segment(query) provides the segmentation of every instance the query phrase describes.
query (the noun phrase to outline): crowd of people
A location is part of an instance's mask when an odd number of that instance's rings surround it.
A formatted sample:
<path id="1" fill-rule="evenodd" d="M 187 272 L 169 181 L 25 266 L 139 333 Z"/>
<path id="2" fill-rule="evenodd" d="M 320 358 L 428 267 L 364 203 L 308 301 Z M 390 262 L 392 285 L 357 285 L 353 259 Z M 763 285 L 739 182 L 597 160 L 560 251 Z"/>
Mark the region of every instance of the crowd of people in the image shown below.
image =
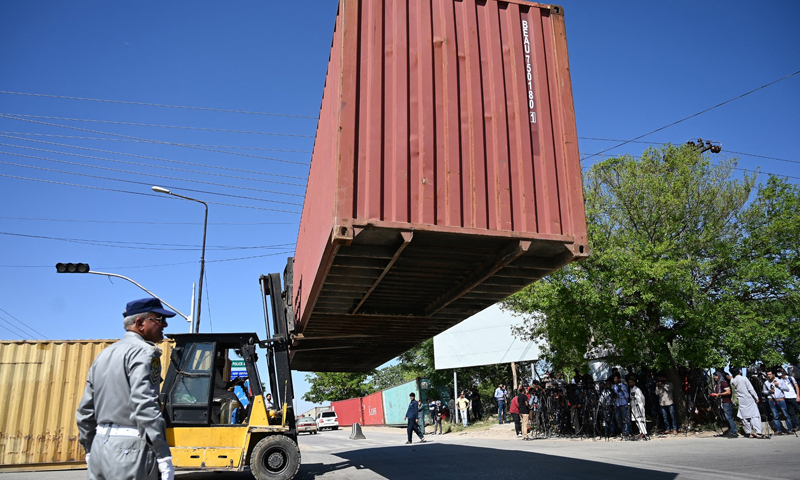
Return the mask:
<path id="1" fill-rule="evenodd" d="M 590 375 L 576 371 L 568 382 L 561 373 L 554 375 L 546 374 L 540 379 L 510 391 L 502 384 L 498 385 L 494 393 L 498 424 L 513 420 L 517 438 L 528 439 L 557 436 L 618 437 L 629 439 L 646 439 L 651 435 L 677 435 L 680 428 L 676 400 L 681 395 L 687 418 L 694 423 L 713 424 L 721 437 L 737 438 L 741 435 L 735 419 L 740 419 L 742 435 L 752 438 L 763 438 L 770 435 L 794 434 L 800 426 L 797 415 L 800 411 L 800 388 L 796 379 L 781 367 L 766 368 L 762 365 L 755 365 L 743 371 L 732 367 L 730 373 L 720 370 L 714 372 L 681 370 L 678 375 L 683 381 L 676 385 L 665 373 L 648 370 L 623 374 L 615 368 L 607 378 L 598 382 Z M 449 405 L 434 401 L 429 407 L 435 428 L 434 433 L 441 433 L 441 422 L 447 418 L 466 427 L 470 422 L 483 417 L 478 390 L 461 391 L 458 398 L 450 400 Z M 648 429 L 648 418 L 652 426 Z"/>

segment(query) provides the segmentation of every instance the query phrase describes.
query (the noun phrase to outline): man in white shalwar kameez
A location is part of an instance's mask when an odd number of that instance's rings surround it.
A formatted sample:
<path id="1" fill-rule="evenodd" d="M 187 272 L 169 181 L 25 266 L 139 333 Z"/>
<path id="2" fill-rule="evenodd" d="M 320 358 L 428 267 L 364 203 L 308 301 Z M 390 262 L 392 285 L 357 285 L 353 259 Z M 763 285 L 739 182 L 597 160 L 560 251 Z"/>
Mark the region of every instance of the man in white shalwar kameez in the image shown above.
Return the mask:
<path id="1" fill-rule="evenodd" d="M 742 420 L 744 428 L 746 434 L 752 437 L 761 437 L 762 427 L 761 416 L 758 407 L 759 399 L 751 383 L 746 377 L 742 376 L 739 368 L 731 368 L 732 378 L 730 382 L 735 389 L 736 395 L 738 402 L 738 412 L 737 416 Z M 757 434 L 753 435 L 752 430 Z"/>
<path id="2" fill-rule="evenodd" d="M 645 397 L 643 391 L 636 386 L 636 377 L 632 374 L 628 380 L 629 389 L 630 393 L 631 417 L 636 424 L 639 431 L 639 436 L 647 435 L 645 412 Z"/>

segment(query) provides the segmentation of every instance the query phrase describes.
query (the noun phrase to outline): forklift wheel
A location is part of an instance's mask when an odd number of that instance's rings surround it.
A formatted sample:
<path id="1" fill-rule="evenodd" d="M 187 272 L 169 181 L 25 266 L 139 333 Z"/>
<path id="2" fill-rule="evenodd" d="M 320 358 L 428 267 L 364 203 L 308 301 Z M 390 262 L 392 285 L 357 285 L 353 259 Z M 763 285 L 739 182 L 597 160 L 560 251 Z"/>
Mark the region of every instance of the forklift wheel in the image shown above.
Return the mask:
<path id="1" fill-rule="evenodd" d="M 251 470 L 256 480 L 291 480 L 297 475 L 300 465 L 300 451 L 296 443 L 284 435 L 272 435 L 264 438 L 257 443 L 252 452 L 250 463 Z"/>

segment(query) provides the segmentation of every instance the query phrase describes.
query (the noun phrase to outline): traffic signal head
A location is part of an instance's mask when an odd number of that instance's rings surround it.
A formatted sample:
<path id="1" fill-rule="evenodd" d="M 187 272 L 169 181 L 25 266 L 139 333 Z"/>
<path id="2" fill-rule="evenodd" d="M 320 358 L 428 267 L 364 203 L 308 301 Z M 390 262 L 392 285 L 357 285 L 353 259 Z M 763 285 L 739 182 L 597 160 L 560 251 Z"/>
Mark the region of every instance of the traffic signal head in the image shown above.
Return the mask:
<path id="1" fill-rule="evenodd" d="M 90 270 L 90 265 L 83 263 L 57 263 L 56 268 L 58 273 L 88 273 Z"/>

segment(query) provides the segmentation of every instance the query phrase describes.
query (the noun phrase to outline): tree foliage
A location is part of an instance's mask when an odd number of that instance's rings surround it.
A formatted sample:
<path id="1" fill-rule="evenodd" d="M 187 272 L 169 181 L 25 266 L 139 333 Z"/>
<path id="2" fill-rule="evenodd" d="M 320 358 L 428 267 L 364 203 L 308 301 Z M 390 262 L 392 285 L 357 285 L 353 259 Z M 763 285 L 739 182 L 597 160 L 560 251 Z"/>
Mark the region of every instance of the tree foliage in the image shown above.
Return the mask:
<path id="1" fill-rule="evenodd" d="M 566 267 L 508 299 L 505 308 L 529 314 L 517 333 L 522 337 L 547 340 L 549 359 L 559 368 L 585 365 L 588 356 L 601 353 L 615 363 L 634 366 L 646 365 L 668 370 L 674 382 L 678 381 L 676 366 L 747 365 L 759 359 L 768 363 L 796 361 L 800 345 L 795 334 L 797 324 L 799 258 L 797 240 L 800 229 L 800 193 L 797 187 L 772 177 L 749 204 L 756 176 L 733 179 L 734 160 L 725 160 L 716 165 L 689 146 L 668 146 L 647 149 L 639 159 L 624 155 L 595 164 L 586 175 L 584 187 L 591 255 L 586 261 Z"/>
<path id="2" fill-rule="evenodd" d="M 374 392 L 367 379 L 369 374 L 365 373 L 331 372 L 316 372 L 305 376 L 310 385 L 310 390 L 302 395 L 303 400 L 314 403 L 322 403 L 328 401 L 335 401 L 364 396 Z"/>

